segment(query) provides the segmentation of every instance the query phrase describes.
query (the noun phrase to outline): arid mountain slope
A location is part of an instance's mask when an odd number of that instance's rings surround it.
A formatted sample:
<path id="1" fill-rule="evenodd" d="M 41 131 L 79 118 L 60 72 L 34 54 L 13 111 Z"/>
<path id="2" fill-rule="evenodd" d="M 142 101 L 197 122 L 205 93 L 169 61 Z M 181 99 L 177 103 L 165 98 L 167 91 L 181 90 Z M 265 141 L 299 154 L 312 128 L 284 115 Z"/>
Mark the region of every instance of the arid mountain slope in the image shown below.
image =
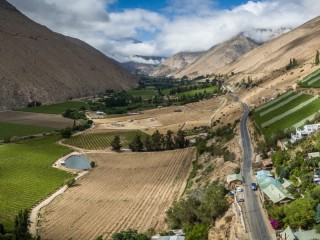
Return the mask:
<path id="1" fill-rule="evenodd" d="M 11 5 L 4 0 L 0 0 L 0 38 L 1 42 L 0 51 L 0 110 L 9 109 L 26 106 L 29 101 L 36 100 L 43 104 L 64 101 L 70 98 L 79 97 L 101 92 L 108 88 L 119 89 L 126 89 L 137 85 L 137 78 L 121 67 L 119 63 L 107 57 L 89 45 L 79 40 L 67 37 L 53 32 L 47 28 L 32 21 L 19 12 Z"/>
<path id="2" fill-rule="evenodd" d="M 230 40 L 220 44 L 214 46 L 210 49 L 205 52 L 200 58 L 191 64 L 175 75 L 177 77 L 181 77 L 185 75 L 193 77 L 200 75 L 203 75 L 215 73 L 219 73 L 220 70 L 237 59 L 242 55 L 250 51 L 258 46 L 255 42 L 247 38 L 242 34 L 240 34 Z"/>
<path id="3" fill-rule="evenodd" d="M 296 58 L 299 64 L 301 64 L 307 61 L 313 60 L 316 50 L 320 48 L 320 16 L 287 33 L 275 39 L 268 42 L 239 58 L 236 63 L 226 67 L 223 71 L 225 73 L 233 71 L 234 72 L 257 73 L 261 72 L 268 73 L 268 72 L 283 68 L 289 63 L 290 58 Z"/>
<path id="4" fill-rule="evenodd" d="M 132 73 L 135 73 L 148 75 L 150 74 L 156 69 L 157 65 L 153 64 L 140 63 L 138 62 L 131 61 L 129 62 L 120 63 L 123 67 Z"/>
<path id="5" fill-rule="evenodd" d="M 156 76 L 165 76 L 177 74 L 180 71 L 200 58 L 203 53 L 204 52 L 181 52 L 174 55 L 166 60 L 157 67 L 151 74 L 151 75 Z"/>

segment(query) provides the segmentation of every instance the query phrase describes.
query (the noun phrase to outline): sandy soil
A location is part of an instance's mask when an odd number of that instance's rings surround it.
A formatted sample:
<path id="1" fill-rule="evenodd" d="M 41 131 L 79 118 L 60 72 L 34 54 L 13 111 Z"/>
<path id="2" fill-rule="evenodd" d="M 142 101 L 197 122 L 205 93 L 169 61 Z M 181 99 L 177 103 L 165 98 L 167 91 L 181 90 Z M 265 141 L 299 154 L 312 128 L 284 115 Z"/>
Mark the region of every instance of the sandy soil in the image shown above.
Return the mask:
<path id="1" fill-rule="evenodd" d="M 204 125 L 209 126 L 213 116 L 221 106 L 226 104 L 225 96 L 221 96 L 216 98 L 211 99 L 195 103 L 188 104 L 184 106 L 174 106 L 155 109 L 143 111 L 141 115 L 132 115 L 116 118 L 93 119 L 98 128 L 103 129 L 139 129 L 148 132 L 153 132 L 156 128 L 161 132 L 165 132 L 170 129 L 171 130 L 176 131 L 184 127 L 184 129 L 189 129 L 198 126 Z M 175 112 L 178 108 L 182 112 Z"/>
<path id="2" fill-rule="evenodd" d="M 96 162 L 98 166 L 76 183 L 75 187 L 69 188 L 63 195 L 58 197 L 41 212 L 41 228 L 40 233 L 41 239 L 94 239 L 101 234 L 109 240 L 112 233 L 131 227 L 143 232 L 152 227 L 158 230 L 164 230 L 164 220 L 165 212 L 175 199 L 181 195 L 185 187 L 193 157 L 194 149 L 187 149 L 153 153 L 110 153 L 88 154 L 88 158 Z"/>

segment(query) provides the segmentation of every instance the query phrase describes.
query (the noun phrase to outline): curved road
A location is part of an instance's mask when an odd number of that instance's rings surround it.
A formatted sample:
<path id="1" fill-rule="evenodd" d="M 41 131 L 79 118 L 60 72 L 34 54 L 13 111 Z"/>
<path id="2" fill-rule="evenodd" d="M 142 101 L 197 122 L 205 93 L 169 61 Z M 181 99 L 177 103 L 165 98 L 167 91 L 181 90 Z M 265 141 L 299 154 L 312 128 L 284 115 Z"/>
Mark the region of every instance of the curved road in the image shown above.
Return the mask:
<path id="1" fill-rule="evenodd" d="M 247 120 L 249 112 L 249 108 L 245 103 L 241 103 L 244 110 L 244 112 L 240 122 L 240 129 L 242 142 L 243 152 L 243 162 L 242 171 L 244 182 L 245 206 L 244 213 L 246 217 L 247 221 L 246 227 L 252 238 L 249 239 L 256 240 L 273 239 L 270 234 L 268 228 L 266 221 L 263 215 L 263 210 L 259 201 L 258 197 L 255 192 L 251 190 L 252 176 L 252 169 L 251 165 L 252 153 L 251 142 L 247 127 Z M 235 100 L 237 100 L 235 95 L 231 94 Z"/>

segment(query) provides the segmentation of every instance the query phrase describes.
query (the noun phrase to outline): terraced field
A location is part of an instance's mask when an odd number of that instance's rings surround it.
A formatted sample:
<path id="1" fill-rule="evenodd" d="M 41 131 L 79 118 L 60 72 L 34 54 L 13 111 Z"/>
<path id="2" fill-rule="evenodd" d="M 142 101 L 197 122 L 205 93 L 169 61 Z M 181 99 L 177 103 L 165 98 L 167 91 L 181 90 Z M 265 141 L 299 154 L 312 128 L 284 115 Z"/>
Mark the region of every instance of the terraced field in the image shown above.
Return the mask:
<path id="1" fill-rule="evenodd" d="M 9 229 L 13 229 L 14 218 L 20 210 L 29 209 L 56 189 L 73 176 L 69 173 L 51 167 L 51 165 L 54 161 L 70 152 L 68 148 L 54 144 L 59 138 L 55 136 L 51 136 L 18 143 L 13 143 L 0 146 L 0 223 L 4 224 L 5 228 Z"/>
<path id="2" fill-rule="evenodd" d="M 53 239 L 57 240 L 74 239 L 96 239 L 98 235 L 103 235 L 103 239 L 110 239 L 112 233 L 132 228 L 144 231 L 152 227 L 159 231 L 164 230 L 164 222 L 165 212 L 175 199 L 179 198 L 184 190 L 189 173 L 192 160 L 195 152 L 193 148 L 169 151 L 141 153 L 123 153 L 89 154 L 88 157 L 97 163 L 97 167 L 77 182 L 77 187 L 70 188 L 67 192 L 44 209 L 42 216 L 41 229 L 40 233 L 41 239 Z"/>
<path id="3" fill-rule="evenodd" d="M 305 119 L 311 116 L 320 110 L 320 100 L 317 96 L 313 96 L 305 94 L 293 93 L 288 94 L 280 96 L 281 100 L 275 99 L 272 101 L 255 109 L 253 112 L 253 116 L 256 122 L 260 128 L 267 138 L 270 138 L 275 131 L 279 129 L 282 130 L 289 128 L 298 123 L 303 124 Z"/>
<path id="4" fill-rule="evenodd" d="M 320 68 L 318 69 L 307 76 L 299 82 L 299 86 L 306 88 L 320 88 Z"/>
<path id="5" fill-rule="evenodd" d="M 91 150 L 103 150 L 111 146 L 111 142 L 113 141 L 115 135 L 119 135 L 123 147 L 127 148 L 129 143 L 131 142 L 136 134 L 140 134 L 143 138 L 146 134 L 140 131 L 136 130 L 128 131 L 124 130 L 118 131 L 114 131 L 110 130 L 110 131 L 103 130 L 101 131 L 89 131 L 82 134 L 77 135 L 63 141 L 63 143 L 79 148 Z"/>

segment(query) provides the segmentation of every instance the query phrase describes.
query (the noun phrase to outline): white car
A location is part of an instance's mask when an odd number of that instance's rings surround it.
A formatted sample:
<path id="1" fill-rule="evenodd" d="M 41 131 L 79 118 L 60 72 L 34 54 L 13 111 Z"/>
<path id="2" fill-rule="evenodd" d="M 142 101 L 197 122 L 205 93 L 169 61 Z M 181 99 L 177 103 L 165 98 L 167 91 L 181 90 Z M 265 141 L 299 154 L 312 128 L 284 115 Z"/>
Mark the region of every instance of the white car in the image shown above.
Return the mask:
<path id="1" fill-rule="evenodd" d="M 244 190 L 242 188 L 238 186 L 238 187 L 235 188 L 235 191 L 238 192 L 242 192 Z"/>

